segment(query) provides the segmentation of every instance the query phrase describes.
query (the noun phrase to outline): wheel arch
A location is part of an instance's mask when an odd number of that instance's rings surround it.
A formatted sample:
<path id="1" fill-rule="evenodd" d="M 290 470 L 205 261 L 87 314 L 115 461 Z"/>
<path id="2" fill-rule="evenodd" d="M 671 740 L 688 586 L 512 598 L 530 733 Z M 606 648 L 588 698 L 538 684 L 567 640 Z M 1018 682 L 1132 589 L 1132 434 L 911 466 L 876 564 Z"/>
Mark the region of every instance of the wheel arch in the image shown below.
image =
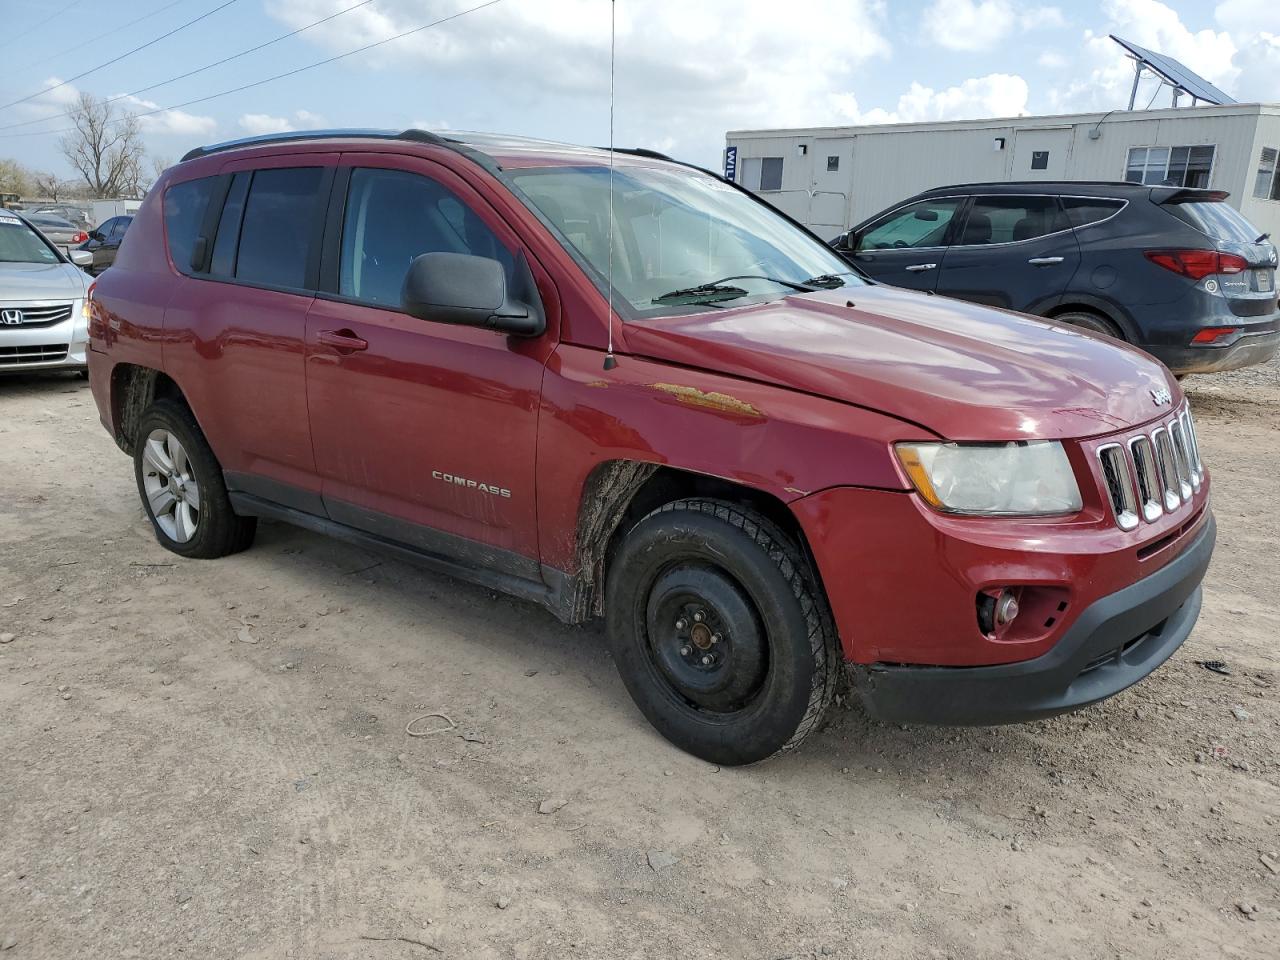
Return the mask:
<path id="1" fill-rule="evenodd" d="M 169 375 L 157 369 L 130 363 L 119 363 L 112 369 L 110 397 L 115 441 L 122 451 L 132 454 L 137 440 L 137 428 L 143 414 L 155 400 L 165 398 L 175 399 L 191 409 L 185 395 L 179 386 Z"/>
<path id="2" fill-rule="evenodd" d="M 821 579 L 802 527 L 786 503 L 771 493 L 739 482 L 676 467 L 643 461 L 619 459 L 601 462 L 589 473 L 579 501 L 574 557 L 576 586 L 571 619 L 578 621 L 603 613 L 603 597 L 610 559 L 627 531 L 642 518 L 667 503 L 694 498 L 714 498 L 752 508 L 790 536 L 809 562 L 817 588 L 823 590 Z"/>
<path id="3" fill-rule="evenodd" d="M 1094 296 L 1076 294 L 1066 296 L 1050 310 L 1043 315 L 1051 319 L 1073 312 L 1084 312 L 1096 314 L 1114 324 L 1123 334 L 1127 342 L 1140 345 L 1143 341 L 1141 333 L 1127 312 L 1115 304 Z"/>

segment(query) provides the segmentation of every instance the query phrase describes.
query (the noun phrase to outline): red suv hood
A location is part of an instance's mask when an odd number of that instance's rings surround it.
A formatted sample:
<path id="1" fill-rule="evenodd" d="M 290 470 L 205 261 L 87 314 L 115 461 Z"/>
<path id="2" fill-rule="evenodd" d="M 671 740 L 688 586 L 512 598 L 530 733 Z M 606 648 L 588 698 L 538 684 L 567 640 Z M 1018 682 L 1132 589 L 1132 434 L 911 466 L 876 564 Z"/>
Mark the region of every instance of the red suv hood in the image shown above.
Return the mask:
<path id="1" fill-rule="evenodd" d="M 1176 404 L 1180 396 L 1177 384 L 1158 361 L 1131 347 L 1057 323 L 948 299 L 878 285 L 789 297 L 762 305 L 629 323 L 625 332 L 628 350 L 644 356 L 779 385 L 844 401 L 905 419 L 952 440 L 1062 439 L 1096 436 L 1147 422 L 1170 408 L 1156 401 L 1167 390 Z"/>

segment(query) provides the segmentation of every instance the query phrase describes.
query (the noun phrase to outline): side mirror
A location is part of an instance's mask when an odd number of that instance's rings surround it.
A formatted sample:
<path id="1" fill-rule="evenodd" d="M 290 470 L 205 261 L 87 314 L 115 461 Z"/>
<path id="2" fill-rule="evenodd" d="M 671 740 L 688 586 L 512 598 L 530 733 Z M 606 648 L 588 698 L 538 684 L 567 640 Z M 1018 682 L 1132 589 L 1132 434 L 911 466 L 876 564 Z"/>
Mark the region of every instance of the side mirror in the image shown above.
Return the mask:
<path id="1" fill-rule="evenodd" d="M 79 267 L 87 267 L 92 265 L 93 261 L 93 254 L 88 251 L 80 249 L 74 249 L 69 252 L 69 258 L 72 263 Z"/>
<path id="2" fill-rule="evenodd" d="M 90 230 L 88 234 L 91 240 L 101 242 L 105 240 L 105 236 L 99 230 L 96 229 Z"/>
<path id="3" fill-rule="evenodd" d="M 528 263 L 521 253 L 515 265 L 514 289 L 508 291 L 504 269 L 497 260 L 471 255 L 451 253 L 427 253 L 416 257 L 411 263 L 403 284 L 401 296 L 403 310 L 410 315 L 423 320 L 484 328 L 524 337 L 538 336 L 545 330 L 545 316 Z"/>

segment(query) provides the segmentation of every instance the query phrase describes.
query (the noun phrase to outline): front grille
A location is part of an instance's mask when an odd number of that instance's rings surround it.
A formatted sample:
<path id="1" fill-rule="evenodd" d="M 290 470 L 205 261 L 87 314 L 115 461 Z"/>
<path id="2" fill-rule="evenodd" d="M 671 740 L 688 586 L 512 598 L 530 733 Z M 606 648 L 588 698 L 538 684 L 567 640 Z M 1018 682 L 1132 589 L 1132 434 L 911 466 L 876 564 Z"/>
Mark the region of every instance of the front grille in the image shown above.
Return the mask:
<path id="1" fill-rule="evenodd" d="M 0 305 L 0 330 L 7 326 L 18 326 L 24 328 L 50 326 L 70 319 L 73 311 L 73 303 L 30 303 L 28 304 L 10 304 Z"/>
<path id="2" fill-rule="evenodd" d="M 1188 407 L 1146 432 L 1128 438 L 1126 443 L 1106 443 L 1096 450 L 1116 525 L 1125 530 L 1133 530 L 1144 520 L 1149 523 L 1185 508 L 1202 486 L 1204 475 L 1193 421 Z"/>
<path id="3" fill-rule="evenodd" d="M 48 345 L 0 346 L 0 366 L 11 366 L 60 361 L 66 358 L 68 351 L 68 344 L 52 344 Z"/>

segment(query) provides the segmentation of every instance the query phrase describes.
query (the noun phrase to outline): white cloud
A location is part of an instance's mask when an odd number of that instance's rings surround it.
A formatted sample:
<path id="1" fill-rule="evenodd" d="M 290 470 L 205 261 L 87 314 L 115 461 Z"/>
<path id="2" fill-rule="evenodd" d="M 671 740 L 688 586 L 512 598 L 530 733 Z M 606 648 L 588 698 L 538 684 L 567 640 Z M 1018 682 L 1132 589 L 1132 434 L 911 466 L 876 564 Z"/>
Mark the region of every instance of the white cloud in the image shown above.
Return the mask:
<path id="1" fill-rule="evenodd" d="M 924 33 L 935 44 L 955 51 L 974 52 L 992 49 L 1016 31 L 1064 27 L 1066 21 L 1060 9 L 1054 6 L 1028 5 L 1008 0 L 934 0 L 921 16 Z"/>
<path id="2" fill-rule="evenodd" d="M 1047 50 L 1041 53 L 1037 59 L 1037 64 L 1046 69 L 1060 69 L 1068 65 L 1069 61 L 1067 57 L 1057 51 Z"/>
<path id="3" fill-rule="evenodd" d="M 319 129 L 327 126 L 327 120 L 322 116 L 304 109 L 296 111 L 291 118 L 273 116 L 268 114 L 247 113 L 239 116 L 238 125 L 249 135 L 259 135 L 278 132 L 287 132 L 296 130 Z"/>
<path id="4" fill-rule="evenodd" d="M 145 134 L 159 135 L 208 136 L 217 129 L 217 122 L 213 117 L 194 114 L 179 110 L 166 110 L 152 115 L 138 117 L 139 128 Z M 131 96 L 123 96 L 114 105 L 123 112 L 142 114 L 156 110 L 160 107 L 159 103 Z M 113 95 L 113 99 L 120 95 Z"/>
<path id="5" fill-rule="evenodd" d="M 1006 74 L 992 74 L 978 78 L 971 78 L 958 85 L 939 91 L 913 82 L 907 92 L 901 96 L 893 110 L 879 108 L 863 111 L 854 95 L 849 93 L 831 95 L 832 111 L 840 121 L 855 124 L 893 123 L 1017 116 L 1026 114 L 1030 88 L 1021 76 Z"/>
<path id="6" fill-rule="evenodd" d="M 855 67 L 891 52 L 878 24 L 886 23 L 884 0 L 807 0 L 802 15 L 780 11 L 775 0 L 647 0 L 617 5 L 617 132 L 619 143 L 654 143 L 666 137 L 680 155 L 719 156 L 725 129 L 831 121 L 824 108 L 830 91 L 848 86 Z M 586 103 L 601 120 L 600 139 L 608 116 L 604 103 L 609 86 L 609 4 L 596 0 L 540 0 L 496 6 L 390 44 L 358 60 L 360 69 L 374 70 L 384 65 L 448 71 L 452 82 L 474 82 L 501 98 L 504 115 L 517 118 L 549 103 L 564 102 L 580 115 Z M 463 8 L 464 0 L 435 3 L 427 13 L 421 0 L 380 0 L 303 35 L 336 53 L 401 32 Z M 332 12 L 332 0 L 273 0 L 268 12 L 295 28 Z M 422 112 L 441 110 L 426 82 Z M 503 124 L 512 133 L 548 134 L 546 128 L 520 129 L 518 121 Z M 459 127 L 475 119 L 452 117 Z"/>
<path id="7" fill-rule="evenodd" d="M 1236 84 L 1237 99 L 1265 102 L 1280 102 L 1280 34 L 1260 28 L 1276 24 L 1274 0 L 1221 0 L 1214 12 L 1216 22 L 1230 33 L 1240 48 L 1234 61 L 1240 72 Z"/>

